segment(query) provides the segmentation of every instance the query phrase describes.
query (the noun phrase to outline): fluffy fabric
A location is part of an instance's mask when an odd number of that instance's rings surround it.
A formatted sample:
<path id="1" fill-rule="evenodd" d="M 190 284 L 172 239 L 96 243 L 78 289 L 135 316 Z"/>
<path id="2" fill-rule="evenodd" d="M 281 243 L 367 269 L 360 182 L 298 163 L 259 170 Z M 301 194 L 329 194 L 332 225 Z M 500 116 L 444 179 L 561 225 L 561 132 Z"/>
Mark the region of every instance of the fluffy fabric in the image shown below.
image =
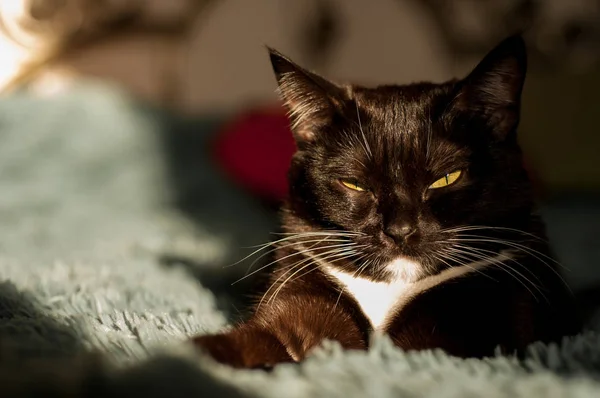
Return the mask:
<path id="1" fill-rule="evenodd" d="M 592 331 L 565 341 L 562 346 L 533 345 L 525 362 L 503 356 L 485 360 L 459 360 L 438 352 L 405 353 L 393 347 L 386 338 L 376 338 L 371 352 L 343 352 L 334 344 L 328 344 L 302 365 L 283 365 L 270 374 L 259 371 L 235 371 L 217 365 L 185 344 L 187 336 L 219 329 L 228 323 L 229 314 L 223 310 L 224 287 L 245 274 L 247 263 L 224 268 L 249 251 L 240 249 L 267 241 L 276 226 L 274 219 L 224 179 L 211 163 L 206 144 L 214 126 L 173 119 L 158 112 L 147 112 L 112 90 L 87 87 L 56 99 L 34 99 L 19 95 L 0 103 L 0 220 L 0 396 L 113 397 L 140 395 L 147 397 L 233 396 L 290 397 L 362 397 L 366 396 L 455 397 L 475 396 L 498 397 L 597 396 L 600 372 L 600 336 Z M 592 216 L 599 220 L 599 211 L 574 213 L 558 207 L 547 216 L 557 226 L 549 230 L 567 255 L 580 227 L 573 223 L 578 213 L 587 225 Z M 588 257 L 568 257 L 578 277 L 569 279 L 576 286 L 593 280 Z M 566 216 L 572 224 L 561 221 Z"/>

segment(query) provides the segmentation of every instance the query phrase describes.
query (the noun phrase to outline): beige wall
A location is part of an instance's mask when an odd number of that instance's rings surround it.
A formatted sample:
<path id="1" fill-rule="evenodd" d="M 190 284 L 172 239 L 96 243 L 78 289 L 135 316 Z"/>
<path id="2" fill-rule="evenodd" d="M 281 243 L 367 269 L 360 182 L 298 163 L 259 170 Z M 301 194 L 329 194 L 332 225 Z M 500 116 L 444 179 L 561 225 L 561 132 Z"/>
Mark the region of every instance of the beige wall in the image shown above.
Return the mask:
<path id="1" fill-rule="evenodd" d="M 233 104 L 238 105 L 257 98 L 272 98 L 275 86 L 263 44 L 267 44 L 278 49 L 291 57 L 299 63 L 305 62 L 295 40 L 302 21 L 310 10 L 307 0 L 292 2 L 284 0 L 229 0 L 217 5 L 203 24 L 192 46 L 194 50 L 190 60 L 188 73 L 190 84 L 185 94 L 189 108 L 227 107 Z M 435 31 L 425 16 L 420 14 L 409 2 L 402 3 L 396 0 L 381 0 L 370 2 L 362 0 L 337 0 L 345 25 L 341 41 L 334 51 L 330 68 L 320 71 L 332 78 L 344 80 L 348 79 L 371 83 L 407 82 L 424 79 L 443 79 L 451 74 L 435 35 Z"/>

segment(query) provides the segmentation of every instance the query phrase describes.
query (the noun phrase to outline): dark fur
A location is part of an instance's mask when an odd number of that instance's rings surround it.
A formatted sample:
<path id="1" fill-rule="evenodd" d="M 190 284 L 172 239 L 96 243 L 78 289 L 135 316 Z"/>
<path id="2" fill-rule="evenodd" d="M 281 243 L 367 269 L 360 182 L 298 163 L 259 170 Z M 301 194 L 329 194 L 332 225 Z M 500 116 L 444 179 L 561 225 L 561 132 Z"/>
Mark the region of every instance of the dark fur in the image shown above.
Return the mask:
<path id="1" fill-rule="evenodd" d="M 384 328 L 398 346 L 405 349 L 442 348 L 451 354 L 464 357 L 488 357 L 498 346 L 506 352 L 520 351 L 533 341 L 557 341 L 562 336 L 576 333 L 580 327 L 571 295 L 558 275 L 546 242 L 543 223 L 536 214 L 529 179 L 523 167 L 516 132 L 519 120 L 520 98 L 526 71 L 526 51 L 521 37 L 511 37 L 500 44 L 465 79 L 439 84 L 426 83 L 368 88 L 357 86 L 338 86 L 297 66 L 271 49 L 271 59 L 284 102 L 288 108 L 298 148 L 289 170 L 290 198 L 283 210 L 283 225 L 285 232 L 350 231 L 361 235 L 336 238 L 362 246 L 355 253 L 329 261 L 334 266 L 352 273 L 368 260 L 370 265 L 360 271 L 362 277 L 385 282 L 391 275 L 381 266 L 402 255 L 423 265 L 415 280 L 436 274 L 459 263 L 477 261 L 482 254 L 492 256 L 517 244 L 537 252 L 516 250 L 517 258 L 436 286 L 413 298 Z M 346 348 L 367 349 L 371 325 L 352 298 L 341 292 L 339 286 L 327 278 L 314 260 L 331 254 L 331 238 L 320 242 L 314 237 L 292 238 L 279 244 L 270 280 L 273 285 L 248 321 L 220 335 L 196 337 L 195 342 L 219 361 L 238 367 L 259 367 L 301 359 L 325 339 L 337 340 Z M 474 251 L 461 257 L 445 255 L 455 244 L 450 240 L 470 235 L 479 235 L 478 241 L 466 242 Z M 465 171 L 456 183 L 443 189 L 427 190 L 430 184 L 445 174 L 459 169 Z M 355 178 L 369 189 L 360 193 L 344 188 L 339 179 Z M 449 232 L 444 230 L 464 226 L 494 227 L 463 232 Z M 498 238 L 510 243 L 489 242 Z"/>

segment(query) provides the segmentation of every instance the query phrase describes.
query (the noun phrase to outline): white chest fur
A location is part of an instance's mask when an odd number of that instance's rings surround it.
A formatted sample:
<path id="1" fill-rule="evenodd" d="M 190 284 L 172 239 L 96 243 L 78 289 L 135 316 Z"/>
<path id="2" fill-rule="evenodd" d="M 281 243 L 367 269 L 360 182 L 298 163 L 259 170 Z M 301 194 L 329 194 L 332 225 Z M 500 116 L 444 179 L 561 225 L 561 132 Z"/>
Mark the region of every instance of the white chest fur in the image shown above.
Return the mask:
<path id="1" fill-rule="evenodd" d="M 364 314 L 369 320 L 375 330 L 381 329 L 384 324 L 387 315 L 393 310 L 396 305 L 401 305 L 402 297 L 407 297 L 413 289 L 414 284 L 406 282 L 398 277 L 393 283 L 374 282 L 364 278 L 357 278 L 350 274 L 337 271 L 338 270 L 330 269 L 326 272 L 339 282 L 344 291 L 355 299 L 361 308 Z"/>
<path id="2" fill-rule="evenodd" d="M 356 277 L 352 274 L 339 271 L 332 267 L 327 265 L 323 268 L 328 276 L 341 285 L 344 292 L 355 299 L 363 312 L 370 322 L 374 330 L 381 330 L 385 328 L 390 316 L 397 313 L 408 301 L 420 293 L 451 279 L 476 271 L 488 265 L 507 260 L 511 255 L 502 253 L 497 257 L 487 260 L 472 263 L 447 269 L 436 275 L 424 278 L 416 282 L 410 282 L 411 277 L 420 265 L 407 260 L 397 260 L 388 265 L 388 269 L 395 270 L 395 277 L 390 283 L 380 282 L 374 282 L 364 278 Z"/>

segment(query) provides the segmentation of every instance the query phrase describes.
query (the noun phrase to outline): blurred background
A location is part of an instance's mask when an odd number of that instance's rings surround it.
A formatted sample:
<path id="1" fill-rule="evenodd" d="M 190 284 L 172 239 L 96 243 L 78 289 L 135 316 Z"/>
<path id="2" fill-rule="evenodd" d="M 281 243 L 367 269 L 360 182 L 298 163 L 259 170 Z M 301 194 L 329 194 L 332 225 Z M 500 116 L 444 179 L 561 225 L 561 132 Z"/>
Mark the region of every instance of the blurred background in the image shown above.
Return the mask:
<path id="1" fill-rule="evenodd" d="M 600 166 L 600 0 L 113 0 L 1 0 L 0 5 L 2 40 L 0 44 L 0 132 L 5 152 L 18 149 L 21 156 L 4 156 L 12 161 L 0 173 L 18 187 L 36 183 L 32 173 L 13 174 L 16 166 L 41 167 L 39 162 L 62 145 L 70 149 L 53 158 L 55 162 L 69 162 L 82 153 L 65 136 L 72 133 L 97 150 L 119 139 L 102 129 L 119 130 L 119 115 L 142 112 L 149 124 L 134 140 L 156 142 L 144 155 L 162 164 L 165 184 L 159 202 L 175 208 L 198 228 L 228 237 L 229 249 L 267 241 L 277 226 L 275 209 L 285 195 L 285 171 L 293 148 L 285 116 L 278 102 L 265 45 L 274 47 L 302 65 L 334 80 L 371 84 L 426 80 L 441 81 L 466 74 L 486 52 L 511 33 L 524 32 L 531 58 L 524 96 L 521 139 L 556 249 L 564 263 L 575 271 L 568 278 L 574 286 L 583 289 L 600 281 L 600 247 L 597 236 L 600 225 Z M 239 257 L 241 252 L 231 249 L 218 257 L 185 250 L 163 252 L 161 262 L 183 265 L 198 273 L 203 261 L 221 266 Z M 115 159 L 103 158 L 88 169 L 89 158 L 81 157 L 66 170 L 89 182 L 106 170 L 112 170 L 100 181 L 112 181 L 125 170 L 114 171 Z M 95 99 L 110 92 L 127 99 L 105 112 L 95 113 L 99 105 Z M 215 284 L 232 282 L 216 270 L 213 275 L 202 275 L 203 280 L 213 278 Z M 43 176 L 44 181 L 72 179 L 74 175 L 56 173 Z M 24 138 L 34 135 L 47 144 L 23 145 Z M 132 207 L 141 204 L 140 190 L 132 190 Z M 56 186 L 54 192 L 58 202 L 70 193 Z M 126 146 L 119 146 L 123 159 L 131 157 Z M 146 168 L 144 161 L 129 167 Z M 9 203 L 4 200 L 5 212 L 12 211 Z M 86 196 L 86 200 L 99 200 L 99 196 Z"/>

